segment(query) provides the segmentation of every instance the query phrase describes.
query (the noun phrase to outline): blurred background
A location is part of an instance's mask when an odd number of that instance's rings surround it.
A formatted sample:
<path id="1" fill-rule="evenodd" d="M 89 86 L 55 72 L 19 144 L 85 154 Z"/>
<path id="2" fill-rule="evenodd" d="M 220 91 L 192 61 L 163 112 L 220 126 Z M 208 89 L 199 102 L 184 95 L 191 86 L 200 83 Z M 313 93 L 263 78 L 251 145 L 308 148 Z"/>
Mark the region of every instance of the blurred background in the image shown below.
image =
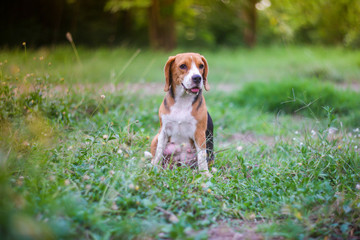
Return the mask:
<path id="1" fill-rule="evenodd" d="M 18 46 L 25 40 L 30 47 L 59 44 L 66 42 L 65 33 L 71 32 L 76 43 L 92 47 L 107 46 L 121 46 L 150 47 L 154 49 L 171 50 L 178 47 L 200 47 L 213 48 L 221 46 L 231 47 L 264 45 L 284 43 L 341 45 L 354 48 L 360 47 L 360 0 L 317 0 L 313 1 L 291 0 L 152 0 L 31 0 L 3 1 L 0 13 L 1 24 L 0 33 L 0 46 L 7 47 Z"/>

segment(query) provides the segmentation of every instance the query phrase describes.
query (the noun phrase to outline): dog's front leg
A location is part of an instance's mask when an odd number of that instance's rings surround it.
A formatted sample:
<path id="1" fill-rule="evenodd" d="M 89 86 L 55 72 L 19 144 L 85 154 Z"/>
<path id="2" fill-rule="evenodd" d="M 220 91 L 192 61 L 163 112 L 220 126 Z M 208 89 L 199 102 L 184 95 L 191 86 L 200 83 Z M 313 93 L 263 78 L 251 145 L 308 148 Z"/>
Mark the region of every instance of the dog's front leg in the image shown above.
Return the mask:
<path id="1" fill-rule="evenodd" d="M 164 129 L 162 129 L 158 136 L 157 140 L 157 144 L 156 148 L 155 155 L 152 160 L 151 162 L 153 165 L 157 165 L 162 157 L 163 157 L 163 153 L 166 143 L 166 139 L 167 137 L 165 132 Z"/>
<path id="2" fill-rule="evenodd" d="M 206 141 L 205 132 L 203 133 L 196 132 L 195 135 L 195 145 L 197 153 L 197 157 L 198 167 L 200 172 L 208 177 L 212 177 L 212 174 L 209 172 L 206 157 Z"/>

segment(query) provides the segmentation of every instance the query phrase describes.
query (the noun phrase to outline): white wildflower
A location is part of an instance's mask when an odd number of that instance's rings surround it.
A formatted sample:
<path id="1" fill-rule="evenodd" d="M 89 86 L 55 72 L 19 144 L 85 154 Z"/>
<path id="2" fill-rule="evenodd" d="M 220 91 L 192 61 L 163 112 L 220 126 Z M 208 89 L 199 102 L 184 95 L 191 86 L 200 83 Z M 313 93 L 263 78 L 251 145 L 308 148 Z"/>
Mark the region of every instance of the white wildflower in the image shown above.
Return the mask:
<path id="1" fill-rule="evenodd" d="M 334 127 L 330 127 L 328 130 L 329 134 L 332 135 L 330 134 L 335 134 L 336 133 L 338 129 Z"/>
<path id="2" fill-rule="evenodd" d="M 171 223 L 175 223 L 179 222 L 179 220 L 174 214 L 171 214 L 169 218 L 169 221 L 173 222 Z"/>
<path id="3" fill-rule="evenodd" d="M 113 210 L 118 210 L 118 207 L 116 203 L 114 202 L 113 201 L 111 208 Z"/>
<path id="4" fill-rule="evenodd" d="M 90 176 L 86 174 L 86 175 L 83 176 L 83 180 L 90 180 Z"/>
<path id="5" fill-rule="evenodd" d="M 238 150 L 236 151 L 240 151 L 239 152 L 243 150 L 243 147 L 242 146 L 238 146 L 236 149 Z"/>
<path id="6" fill-rule="evenodd" d="M 151 159 L 153 157 L 151 153 L 147 151 L 145 151 L 144 154 L 145 159 Z"/>

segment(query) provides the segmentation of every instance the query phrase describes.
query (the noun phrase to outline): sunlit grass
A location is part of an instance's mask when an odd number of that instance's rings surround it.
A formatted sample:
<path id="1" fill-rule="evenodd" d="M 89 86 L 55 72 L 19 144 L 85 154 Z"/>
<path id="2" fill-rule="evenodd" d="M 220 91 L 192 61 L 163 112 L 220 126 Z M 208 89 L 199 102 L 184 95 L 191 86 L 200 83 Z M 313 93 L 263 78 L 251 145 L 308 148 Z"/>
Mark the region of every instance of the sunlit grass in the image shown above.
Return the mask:
<path id="1" fill-rule="evenodd" d="M 322 80 L 338 83 L 344 83 L 359 82 L 360 70 L 360 61 L 358 57 L 358 51 L 354 50 L 339 48 L 307 47 L 259 47 L 253 50 L 243 49 L 221 49 L 214 51 L 193 49 L 179 50 L 170 53 L 162 52 L 156 52 L 146 49 L 105 48 L 93 49 L 78 48 L 78 53 L 81 57 L 82 64 L 78 64 L 77 58 L 70 47 L 58 46 L 51 49 L 45 48 L 35 50 L 27 49 L 27 58 L 23 59 L 24 50 L 0 50 L 0 61 L 8 60 L 8 65 L 3 67 L 4 75 L 12 77 L 11 69 L 18 68 L 24 73 L 48 73 L 53 77 L 52 81 L 63 78 L 67 84 L 80 83 L 100 83 L 104 84 L 126 82 L 132 83 L 137 82 L 163 82 L 163 68 L 168 56 L 183 51 L 198 51 L 207 58 L 210 68 L 209 81 L 215 83 L 223 83 L 242 84 L 249 81 L 259 81 L 282 80 L 295 77 L 300 78 L 318 77 Z M 19 58 L 23 61 L 18 62 Z"/>

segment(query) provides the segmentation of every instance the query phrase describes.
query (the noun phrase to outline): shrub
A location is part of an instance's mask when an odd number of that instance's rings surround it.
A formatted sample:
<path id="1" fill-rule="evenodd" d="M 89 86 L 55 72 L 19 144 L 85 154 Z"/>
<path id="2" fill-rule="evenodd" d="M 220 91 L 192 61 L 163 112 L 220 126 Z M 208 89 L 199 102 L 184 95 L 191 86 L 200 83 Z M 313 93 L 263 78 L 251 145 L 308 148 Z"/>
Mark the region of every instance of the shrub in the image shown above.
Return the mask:
<path id="1" fill-rule="evenodd" d="M 238 93 L 234 98 L 237 104 L 260 108 L 265 111 L 278 113 L 281 112 L 288 114 L 301 114 L 306 116 L 325 117 L 327 113 L 324 109 L 324 107 L 328 107 L 333 108 L 333 113 L 339 116 L 351 116 L 351 122 L 360 122 L 360 102 L 357 100 L 360 99 L 360 94 L 354 91 L 336 89 L 333 85 L 324 83 L 313 79 L 304 80 L 294 79 L 290 81 L 272 82 L 254 82 L 246 84 Z"/>

